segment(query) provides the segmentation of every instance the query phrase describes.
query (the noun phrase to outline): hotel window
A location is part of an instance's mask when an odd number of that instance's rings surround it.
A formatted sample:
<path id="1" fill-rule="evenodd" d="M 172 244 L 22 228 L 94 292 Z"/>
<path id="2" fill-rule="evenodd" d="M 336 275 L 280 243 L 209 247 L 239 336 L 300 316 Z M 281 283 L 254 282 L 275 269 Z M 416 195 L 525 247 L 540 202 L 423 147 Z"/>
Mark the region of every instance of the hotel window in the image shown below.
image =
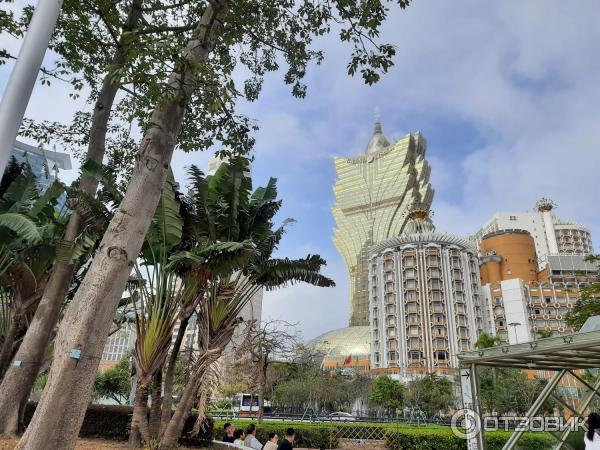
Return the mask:
<path id="1" fill-rule="evenodd" d="M 430 275 L 433 276 L 440 276 L 440 272 L 438 268 L 433 268 L 431 269 L 430 270 Z"/>
<path id="2" fill-rule="evenodd" d="M 414 335 L 418 334 L 419 332 L 419 327 L 417 326 L 410 326 L 409 329 L 409 334 Z"/>
<path id="3" fill-rule="evenodd" d="M 440 280 L 438 279 L 433 279 L 432 278 L 431 283 L 432 288 L 439 288 L 440 286 Z"/>
<path id="4" fill-rule="evenodd" d="M 417 299 L 416 292 L 407 292 L 405 295 L 405 299 L 408 301 L 413 301 Z"/>
<path id="5" fill-rule="evenodd" d="M 411 279 L 406 281 L 406 288 L 409 289 L 414 289 L 416 286 L 415 281 Z"/>
<path id="6" fill-rule="evenodd" d="M 517 216 L 512 216 L 512 214 L 509 218 L 510 221 L 515 221 L 517 220 Z"/>
<path id="7" fill-rule="evenodd" d="M 405 276 L 410 278 L 414 278 L 415 274 L 415 273 L 414 269 L 406 269 L 405 272 Z"/>

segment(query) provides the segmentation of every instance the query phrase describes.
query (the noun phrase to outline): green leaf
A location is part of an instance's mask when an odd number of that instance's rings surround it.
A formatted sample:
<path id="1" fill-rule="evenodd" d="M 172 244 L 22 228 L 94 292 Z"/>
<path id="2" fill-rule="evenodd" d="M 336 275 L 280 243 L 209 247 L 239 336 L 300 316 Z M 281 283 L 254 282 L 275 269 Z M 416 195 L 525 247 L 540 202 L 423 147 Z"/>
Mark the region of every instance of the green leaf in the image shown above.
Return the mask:
<path id="1" fill-rule="evenodd" d="M 10 230 L 20 238 L 34 243 L 40 240 L 40 235 L 34 222 L 29 218 L 24 215 L 17 213 L 5 213 L 0 215 L 0 228 L 3 227 Z"/>
<path id="2" fill-rule="evenodd" d="M 38 198 L 33 204 L 33 205 L 27 214 L 30 218 L 36 218 L 44 208 L 46 206 L 50 205 L 51 209 L 55 205 L 57 201 L 60 197 L 66 190 L 66 189 L 63 183 L 57 180 L 50 185 L 50 186 L 43 195 Z"/>

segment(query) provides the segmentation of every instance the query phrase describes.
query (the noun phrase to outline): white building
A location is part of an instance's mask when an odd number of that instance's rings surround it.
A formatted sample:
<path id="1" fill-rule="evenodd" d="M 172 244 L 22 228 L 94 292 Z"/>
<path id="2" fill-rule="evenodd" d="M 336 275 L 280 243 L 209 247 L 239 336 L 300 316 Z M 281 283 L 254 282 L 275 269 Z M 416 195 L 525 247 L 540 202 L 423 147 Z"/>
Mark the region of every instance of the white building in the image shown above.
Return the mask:
<path id="1" fill-rule="evenodd" d="M 482 305 L 480 297 L 480 277 L 477 250 L 473 242 L 457 236 L 436 232 L 428 216 L 427 207 L 416 207 L 409 214 L 409 221 L 403 234 L 375 245 L 370 249 L 369 270 L 369 286 L 371 341 L 371 369 L 382 369 L 390 374 L 397 374 L 403 380 L 433 372 L 451 377 L 458 366 L 457 353 L 472 350 L 484 324 Z"/>
<path id="2" fill-rule="evenodd" d="M 583 225 L 557 218 L 552 212 L 555 206 L 551 200 L 543 199 L 537 203 L 538 212 L 498 212 L 474 235 L 478 245 L 485 235 L 498 231 L 516 229 L 528 231 L 534 239 L 537 257 L 541 262 L 547 255 L 564 254 L 581 254 L 585 255 L 593 253 L 593 245 L 589 229 Z"/>

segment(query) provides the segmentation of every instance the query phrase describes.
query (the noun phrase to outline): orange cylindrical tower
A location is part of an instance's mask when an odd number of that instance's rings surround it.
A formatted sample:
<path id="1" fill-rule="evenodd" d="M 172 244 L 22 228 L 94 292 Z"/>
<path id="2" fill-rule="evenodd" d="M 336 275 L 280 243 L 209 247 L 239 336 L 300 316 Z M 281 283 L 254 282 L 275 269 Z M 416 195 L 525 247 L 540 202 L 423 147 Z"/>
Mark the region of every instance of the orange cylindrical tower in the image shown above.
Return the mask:
<path id="1" fill-rule="evenodd" d="M 537 281 L 538 266 L 534 240 L 528 231 L 520 230 L 504 230 L 488 234 L 481 240 L 481 267 L 486 269 L 481 270 L 483 284 L 510 279 L 519 278 L 528 281 Z"/>

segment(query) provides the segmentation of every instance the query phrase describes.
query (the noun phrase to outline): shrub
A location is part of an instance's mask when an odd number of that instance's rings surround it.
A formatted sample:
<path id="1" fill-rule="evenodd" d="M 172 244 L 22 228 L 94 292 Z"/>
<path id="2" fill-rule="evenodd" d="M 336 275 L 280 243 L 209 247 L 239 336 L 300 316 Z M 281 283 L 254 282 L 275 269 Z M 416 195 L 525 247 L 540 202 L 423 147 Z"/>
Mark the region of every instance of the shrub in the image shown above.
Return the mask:
<path id="1" fill-rule="evenodd" d="M 90 405 L 86 412 L 80 433 L 80 437 L 101 438 L 113 440 L 127 440 L 128 438 L 132 412 L 132 406 L 100 405 Z M 214 436 L 213 423 L 212 419 L 208 419 L 207 428 L 205 432 L 200 434 L 197 438 L 189 438 L 189 433 L 192 429 L 198 415 L 193 414 L 187 419 L 180 442 L 185 445 L 191 447 L 205 446 L 206 441 L 212 440 Z M 30 402 L 27 406 L 24 419 L 27 425 L 30 421 L 37 405 Z"/>
<path id="2" fill-rule="evenodd" d="M 389 432 L 386 436 L 386 447 L 390 450 L 434 450 L 443 448 L 445 450 L 467 450 L 467 445 L 466 441 L 455 436 L 452 432 L 450 428 L 444 429 L 417 428 L 413 429 L 406 428 L 395 432 Z M 555 441 L 552 437 L 541 433 L 529 433 L 522 436 L 518 443 L 517 448 L 521 450 L 551 450 Z M 510 436 L 511 432 L 488 432 L 486 435 L 487 450 L 501 450 L 503 446 Z"/>
<path id="3" fill-rule="evenodd" d="M 334 427 L 326 426 L 316 426 L 312 424 L 308 424 L 283 422 L 264 422 L 257 425 L 257 439 L 264 444 L 268 439 L 268 434 L 272 432 L 277 433 L 281 441 L 285 436 L 286 429 L 292 427 L 296 432 L 296 436 L 295 447 L 305 448 L 324 449 L 337 448 L 339 445 L 339 439 Z M 246 421 L 233 421 L 232 424 L 237 428 L 245 429 L 250 422 Z M 224 422 L 216 422 L 214 427 L 218 430 L 222 430 Z M 220 439 L 218 434 L 215 438 Z"/>

